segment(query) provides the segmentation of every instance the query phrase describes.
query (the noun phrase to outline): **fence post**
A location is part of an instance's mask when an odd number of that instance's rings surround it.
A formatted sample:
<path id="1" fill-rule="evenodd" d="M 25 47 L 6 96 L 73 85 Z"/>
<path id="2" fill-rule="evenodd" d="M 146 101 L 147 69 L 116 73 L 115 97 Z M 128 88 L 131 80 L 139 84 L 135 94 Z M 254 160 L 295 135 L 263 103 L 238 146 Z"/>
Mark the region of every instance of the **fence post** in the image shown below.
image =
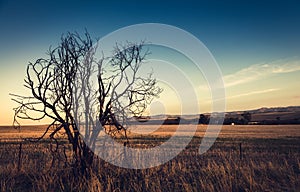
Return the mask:
<path id="1" fill-rule="evenodd" d="M 239 146 L 240 156 L 240 160 L 242 160 L 242 143 L 240 141 Z"/>
<path id="2" fill-rule="evenodd" d="M 21 169 L 22 159 L 22 141 L 19 146 L 18 162 L 18 171 L 22 170 Z"/>

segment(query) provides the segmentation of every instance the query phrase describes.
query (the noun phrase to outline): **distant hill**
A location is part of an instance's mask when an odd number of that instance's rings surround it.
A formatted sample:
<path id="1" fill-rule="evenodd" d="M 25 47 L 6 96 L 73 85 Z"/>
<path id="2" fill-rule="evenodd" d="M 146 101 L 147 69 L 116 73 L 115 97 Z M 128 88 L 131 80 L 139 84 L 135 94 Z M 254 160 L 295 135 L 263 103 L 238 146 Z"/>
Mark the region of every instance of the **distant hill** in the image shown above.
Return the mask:
<path id="1" fill-rule="evenodd" d="M 290 106 L 286 107 L 279 107 L 267 108 L 265 107 L 257 109 L 241 111 L 236 111 L 226 112 L 225 115 L 224 124 L 300 124 L 300 106 Z M 139 121 L 140 123 L 151 124 L 177 124 L 181 123 L 186 124 L 197 121 L 200 124 L 208 124 L 210 116 L 209 112 L 204 114 L 188 115 L 158 115 L 150 117 L 145 118 L 145 117 L 135 119 L 135 122 Z"/>
<path id="2" fill-rule="evenodd" d="M 262 108 L 254 110 L 249 110 L 248 112 L 252 114 L 252 119 L 250 120 L 254 123 L 263 124 L 300 124 L 300 106 L 291 106 L 287 107 L 283 107 L 267 108 Z"/>

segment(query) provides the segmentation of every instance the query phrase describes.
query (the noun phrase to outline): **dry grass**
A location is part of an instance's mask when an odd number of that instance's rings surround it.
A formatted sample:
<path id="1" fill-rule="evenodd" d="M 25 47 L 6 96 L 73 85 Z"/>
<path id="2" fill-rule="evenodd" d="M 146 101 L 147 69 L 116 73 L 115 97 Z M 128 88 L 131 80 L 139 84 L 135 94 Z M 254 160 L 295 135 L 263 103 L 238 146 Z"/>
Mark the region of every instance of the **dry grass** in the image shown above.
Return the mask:
<path id="1" fill-rule="evenodd" d="M 12 131 L 4 137 L 3 132 L 7 133 L 7 129 L 11 130 L 11 128 L 0 128 L 1 135 L 0 150 L 0 191 L 300 191 L 300 126 L 224 126 L 218 140 L 208 152 L 202 155 L 198 155 L 198 148 L 206 127 L 200 125 L 194 138 L 186 149 L 179 154 L 176 158 L 158 167 L 140 170 L 125 169 L 115 166 L 96 158 L 94 167 L 90 169 L 89 175 L 82 175 L 75 169 L 62 162 L 63 157 L 61 151 L 53 156 L 49 151 L 49 142 L 31 143 L 25 141 L 22 145 L 21 167 L 19 167 L 19 143 L 13 138 L 20 137 Z M 145 146 L 156 145 L 162 142 L 176 130 L 176 126 L 163 126 L 151 135 L 144 138 L 132 133 L 131 138 L 131 146 L 135 147 L 141 143 Z M 31 137 L 32 131 L 36 134 L 38 127 L 34 128 L 27 127 L 21 130 L 21 135 Z M 243 153 L 242 159 L 240 159 L 239 143 L 242 143 Z"/>

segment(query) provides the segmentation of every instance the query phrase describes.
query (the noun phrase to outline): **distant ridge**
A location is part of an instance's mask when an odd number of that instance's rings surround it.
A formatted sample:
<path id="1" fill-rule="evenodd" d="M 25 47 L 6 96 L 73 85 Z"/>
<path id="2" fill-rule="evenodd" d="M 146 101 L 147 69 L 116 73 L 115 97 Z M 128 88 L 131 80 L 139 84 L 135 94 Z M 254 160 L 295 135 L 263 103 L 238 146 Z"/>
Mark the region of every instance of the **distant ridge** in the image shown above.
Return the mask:
<path id="1" fill-rule="evenodd" d="M 288 106 L 286 107 L 263 107 L 256 109 L 225 112 L 224 124 L 300 124 L 300 106 Z M 206 113 L 202 114 L 178 115 L 165 115 L 161 114 L 152 116 L 147 118 L 147 121 L 143 121 L 144 123 L 149 124 L 155 124 L 160 122 L 160 124 L 163 119 L 164 124 L 170 124 L 189 123 L 196 120 L 201 124 L 208 124 L 211 113 Z"/>

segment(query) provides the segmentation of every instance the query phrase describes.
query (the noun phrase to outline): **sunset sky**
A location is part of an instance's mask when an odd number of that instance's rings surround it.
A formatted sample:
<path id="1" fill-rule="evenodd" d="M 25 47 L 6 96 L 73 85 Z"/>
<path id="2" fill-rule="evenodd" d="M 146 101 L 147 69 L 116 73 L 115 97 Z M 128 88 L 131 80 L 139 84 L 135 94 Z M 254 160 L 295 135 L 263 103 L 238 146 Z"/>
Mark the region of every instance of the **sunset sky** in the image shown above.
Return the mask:
<path id="1" fill-rule="evenodd" d="M 0 100 L 1 104 L 0 111 L 0 125 L 11 125 L 13 116 L 13 108 L 15 104 L 10 98 L 9 93 L 24 94 L 23 81 L 27 64 L 41 57 L 47 57 L 46 53 L 50 45 L 54 46 L 58 44 L 61 35 L 69 31 L 82 33 L 86 27 L 93 38 L 99 38 L 120 28 L 139 23 L 162 23 L 175 26 L 187 31 L 202 41 L 212 54 L 221 69 L 226 90 L 226 111 L 251 109 L 265 107 L 300 105 L 300 3 L 293 1 L 213 1 L 206 2 L 196 1 L 159 1 L 155 0 L 149 1 L 78 1 L 74 0 L 64 1 L 0 1 L 0 79 L 1 85 Z M 192 72 L 190 76 L 196 80 L 195 89 L 201 101 L 199 104 L 202 112 L 211 112 L 209 106 L 209 94 L 202 75 L 197 73 L 190 68 L 191 64 L 183 57 L 177 58 L 176 54 L 171 54 L 176 59 L 170 60 L 173 64 Z M 172 94 L 165 93 L 161 100 L 171 107 L 169 113 L 177 113 L 176 106 L 172 109 L 172 99 L 167 98 Z M 161 51 L 158 47 L 152 50 L 154 56 L 163 57 L 168 54 L 168 50 Z"/>

